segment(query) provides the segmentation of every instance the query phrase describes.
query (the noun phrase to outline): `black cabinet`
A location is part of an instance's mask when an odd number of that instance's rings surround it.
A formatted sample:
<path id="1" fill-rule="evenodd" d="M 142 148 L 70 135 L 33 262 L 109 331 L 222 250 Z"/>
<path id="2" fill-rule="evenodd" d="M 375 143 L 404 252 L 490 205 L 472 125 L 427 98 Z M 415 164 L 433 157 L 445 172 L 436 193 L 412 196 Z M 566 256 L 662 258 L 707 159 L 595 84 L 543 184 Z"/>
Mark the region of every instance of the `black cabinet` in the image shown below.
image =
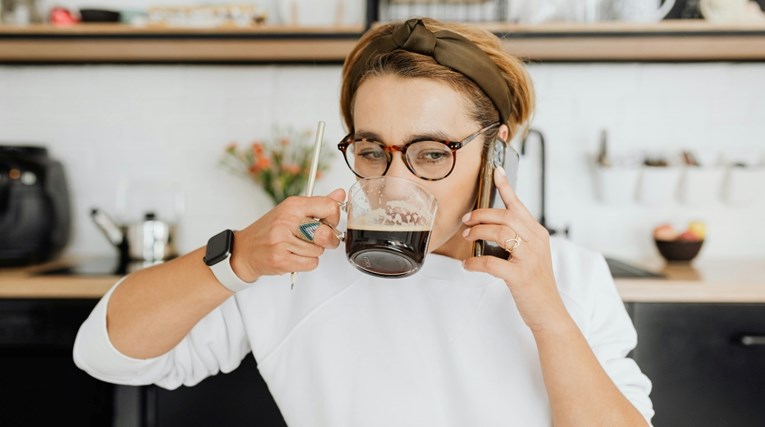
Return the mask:
<path id="1" fill-rule="evenodd" d="M 29 427 L 59 425 L 108 427 L 231 426 L 285 426 L 284 421 L 257 369 L 255 361 L 251 355 L 245 358 L 240 367 L 230 374 L 220 374 L 206 379 L 194 387 L 184 387 L 171 391 L 154 386 L 142 387 L 117 386 L 94 379 L 76 367 L 72 359 L 72 348 L 77 331 L 98 300 L 40 299 L 0 299 L 0 426 L 7 427 L 23 426 Z"/>
<path id="2" fill-rule="evenodd" d="M 73 365 L 71 351 L 76 332 L 95 304 L 96 300 L 0 300 L 0 426 L 44 426 L 61 424 L 83 426 L 150 427 L 209 425 L 244 426 L 285 426 L 284 422 L 251 355 L 246 357 L 239 368 L 232 373 L 213 376 L 193 387 L 184 387 L 171 391 L 154 386 L 136 388 L 112 385 L 93 379 Z M 656 412 L 655 427 L 712 426 L 765 426 L 765 304 L 672 304 L 636 303 L 626 305 L 639 334 L 639 344 L 633 355 L 653 383 L 652 398 Z"/>
<path id="3" fill-rule="evenodd" d="M 244 426 L 253 427 L 280 427 L 286 425 L 264 381 L 258 371 L 254 357 L 248 355 L 236 370 L 228 374 L 220 374 L 210 377 L 193 387 L 181 387 L 172 391 L 152 386 L 147 391 L 147 427 L 204 426 L 213 426 L 217 425 L 232 427 Z"/>
<path id="4" fill-rule="evenodd" d="M 114 410 L 114 385 L 102 382 L 91 377 L 77 368 L 72 361 L 72 346 L 77 330 L 95 305 L 96 300 L 0 300 L 0 426 L 42 426 L 61 425 L 84 426 L 109 426 L 112 422 Z"/>
<path id="5" fill-rule="evenodd" d="M 765 426 L 765 342 L 765 304 L 681 304 L 637 303 L 630 309 L 639 337 L 639 343 L 634 355 L 642 369 L 653 382 L 652 398 L 656 414 L 653 421 L 656 427 L 710 426 L 721 427 Z"/>

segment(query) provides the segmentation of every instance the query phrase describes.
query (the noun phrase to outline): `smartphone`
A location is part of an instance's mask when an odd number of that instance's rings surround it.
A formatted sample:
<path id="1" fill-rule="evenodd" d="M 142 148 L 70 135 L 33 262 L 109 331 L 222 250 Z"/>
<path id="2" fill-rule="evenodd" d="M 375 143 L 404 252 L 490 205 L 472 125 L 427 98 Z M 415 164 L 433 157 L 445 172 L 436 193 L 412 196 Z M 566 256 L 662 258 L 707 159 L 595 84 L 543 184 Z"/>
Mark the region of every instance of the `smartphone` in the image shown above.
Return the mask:
<path id="1" fill-rule="evenodd" d="M 504 168 L 511 187 L 515 190 L 517 178 L 517 173 L 520 156 L 518 152 L 505 141 L 499 138 L 495 138 L 488 148 L 480 173 L 479 179 L 477 199 L 475 209 L 482 208 L 496 207 L 497 191 L 493 176 L 495 168 L 499 167 Z M 478 240 L 473 243 L 472 252 L 474 256 L 490 255 L 499 257 L 504 259 L 508 258 L 509 254 L 505 249 L 492 242 Z M 497 204 L 502 205 L 501 201 Z"/>

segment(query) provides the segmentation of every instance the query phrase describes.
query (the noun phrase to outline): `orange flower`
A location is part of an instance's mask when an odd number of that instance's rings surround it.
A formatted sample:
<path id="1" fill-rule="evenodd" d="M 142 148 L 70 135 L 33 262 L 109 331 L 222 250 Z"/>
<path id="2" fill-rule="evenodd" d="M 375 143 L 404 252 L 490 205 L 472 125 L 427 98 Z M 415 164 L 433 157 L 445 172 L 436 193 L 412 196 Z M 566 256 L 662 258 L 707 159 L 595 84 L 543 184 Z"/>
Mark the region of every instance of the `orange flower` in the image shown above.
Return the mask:
<path id="1" fill-rule="evenodd" d="M 258 169 L 270 168 L 271 164 L 271 159 L 268 157 L 263 156 L 265 157 L 260 157 L 255 165 Z"/>
<path id="2" fill-rule="evenodd" d="M 258 142 L 256 142 L 252 144 L 252 150 L 256 157 L 259 156 L 263 155 L 264 151 L 264 147 L 262 143 Z"/>
<path id="3" fill-rule="evenodd" d="M 289 164 L 284 166 L 283 165 L 283 170 L 287 173 L 289 174 L 296 175 L 300 174 L 301 170 L 302 170 L 300 166 L 293 164 Z"/>

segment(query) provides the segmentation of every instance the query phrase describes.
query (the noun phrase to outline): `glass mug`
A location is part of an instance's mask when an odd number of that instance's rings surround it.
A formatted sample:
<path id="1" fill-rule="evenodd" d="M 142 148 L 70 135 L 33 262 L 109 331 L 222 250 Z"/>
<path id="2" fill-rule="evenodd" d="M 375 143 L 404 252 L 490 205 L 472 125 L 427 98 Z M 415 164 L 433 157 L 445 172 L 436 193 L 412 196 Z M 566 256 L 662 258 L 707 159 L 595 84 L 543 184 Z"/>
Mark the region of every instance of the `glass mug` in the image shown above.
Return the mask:
<path id="1" fill-rule="evenodd" d="M 338 238 L 345 243 L 346 255 L 350 263 L 362 272 L 378 277 L 391 278 L 403 278 L 416 273 L 423 265 L 437 211 L 437 202 L 435 197 L 415 182 L 400 178 L 382 176 L 380 177 L 359 179 L 349 190 L 347 201 L 340 204 L 343 211 L 347 212 L 347 231 L 343 232 L 330 226 Z"/>

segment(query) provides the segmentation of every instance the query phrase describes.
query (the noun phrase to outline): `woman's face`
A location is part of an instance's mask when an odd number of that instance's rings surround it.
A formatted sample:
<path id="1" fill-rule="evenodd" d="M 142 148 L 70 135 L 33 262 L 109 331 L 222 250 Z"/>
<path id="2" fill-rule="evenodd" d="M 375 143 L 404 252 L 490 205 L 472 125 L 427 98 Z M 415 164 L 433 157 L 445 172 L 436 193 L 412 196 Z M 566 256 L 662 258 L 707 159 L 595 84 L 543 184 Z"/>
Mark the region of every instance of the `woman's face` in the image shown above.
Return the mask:
<path id="1" fill-rule="evenodd" d="M 368 78 L 357 89 L 353 110 L 354 132 L 374 135 L 375 139 L 388 145 L 403 145 L 417 137 L 431 135 L 437 140 L 459 141 L 479 130 L 481 126 L 469 116 L 463 96 L 446 84 L 439 81 L 422 78 L 404 78 L 393 75 Z M 479 175 L 484 138 L 480 136 L 457 152 L 455 167 L 449 176 L 437 181 L 427 181 L 416 176 L 406 167 L 399 152 L 394 152 L 393 160 L 385 176 L 398 177 L 414 181 L 434 195 L 438 203 L 438 211 L 428 250 L 463 259 L 471 245 L 461 236 L 461 217 L 472 209 L 475 203 L 477 180 Z"/>

